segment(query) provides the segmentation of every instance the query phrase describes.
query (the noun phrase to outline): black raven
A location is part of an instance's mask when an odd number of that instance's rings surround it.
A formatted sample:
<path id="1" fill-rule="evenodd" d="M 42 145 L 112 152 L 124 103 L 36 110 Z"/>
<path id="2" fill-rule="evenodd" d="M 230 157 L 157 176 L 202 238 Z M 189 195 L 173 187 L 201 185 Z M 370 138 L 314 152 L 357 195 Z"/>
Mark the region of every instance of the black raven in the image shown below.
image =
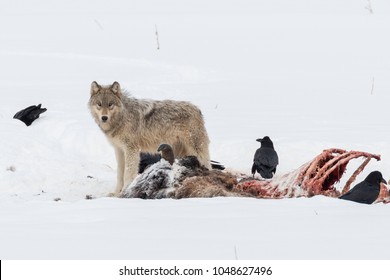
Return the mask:
<path id="1" fill-rule="evenodd" d="M 47 110 L 46 108 L 41 108 L 41 104 L 37 105 L 33 105 L 26 108 L 16 113 L 13 118 L 16 119 L 18 119 L 25 123 L 28 126 L 30 126 L 35 119 L 39 118 L 39 115 Z"/>
<path id="2" fill-rule="evenodd" d="M 161 152 L 161 157 L 167 161 L 172 165 L 174 162 L 174 155 L 173 150 L 171 146 L 167 144 L 161 144 L 156 151 Z"/>
<path id="3" fill-rule="evenodd" d="M 279 162 L 277 153 L 274 148 L 273 143 L 269 137 L 265 136 L 264 138 L 260 138 L 255 140 L 261 143 L 261 147 L 256 150 L 254 157 L 254 162 L 252 168 L 252 174 L 254 177 L 256 170 L 260 174 L 262 178 L 267 179 L 271 179 L 276 172 L 276 168 Z"/>
<path id="4" fill-rule="evenodd" d="M 368 204 L 372 204 L 378 197 L 380 192 L 380 184 L 381 182 L 386 184 L 386 182 L 383 178 L 381 172 L 377 171 L 373 171 L 363 181 L 359 183 L 346 193 L 338 198 L 348 200 L 360 203 Z"/>

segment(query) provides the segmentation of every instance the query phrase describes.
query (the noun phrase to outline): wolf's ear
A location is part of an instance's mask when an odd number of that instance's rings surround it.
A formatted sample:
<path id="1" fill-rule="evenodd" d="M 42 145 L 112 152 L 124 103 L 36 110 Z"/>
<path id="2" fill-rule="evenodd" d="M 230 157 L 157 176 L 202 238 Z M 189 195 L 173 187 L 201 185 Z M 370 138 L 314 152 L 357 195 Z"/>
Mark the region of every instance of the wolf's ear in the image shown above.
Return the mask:
<path id="1" fill-rule="evenodd" d="M 101 88 L 101 86 L 95 81 L 93 81 L 91 85 L 91 95 L 93 95 L 97 93 Z"/>
<path id="2" fill-rule="evenodd" d="M 120 85 L 116 80 L 111 86 L 110 88 L 113 92 L 115 95 L 120 96 L 121 94 L 121 90 Z"/>

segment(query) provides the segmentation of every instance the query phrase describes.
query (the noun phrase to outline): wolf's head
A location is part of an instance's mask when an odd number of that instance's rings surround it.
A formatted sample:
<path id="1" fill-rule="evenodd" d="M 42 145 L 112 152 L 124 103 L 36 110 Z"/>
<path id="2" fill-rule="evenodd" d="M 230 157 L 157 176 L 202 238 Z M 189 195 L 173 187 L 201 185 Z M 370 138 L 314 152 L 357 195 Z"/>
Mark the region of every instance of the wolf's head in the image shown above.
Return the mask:
<path id="1" fill-rule="evenodd" d="M 103 86 L 99 85 L 95 80 L 91 85 L 91 94 L 89 102 L 89 107 L 94 118 L 96 122 L 103 131 L 108 131 L 115 127 L 119 123 L 117 122 L 121 115 L 122 107 L 123 105 L 121 101 L 122 95 L 121 89 L 119 83 L 115 82 L 109 86 Z"/>

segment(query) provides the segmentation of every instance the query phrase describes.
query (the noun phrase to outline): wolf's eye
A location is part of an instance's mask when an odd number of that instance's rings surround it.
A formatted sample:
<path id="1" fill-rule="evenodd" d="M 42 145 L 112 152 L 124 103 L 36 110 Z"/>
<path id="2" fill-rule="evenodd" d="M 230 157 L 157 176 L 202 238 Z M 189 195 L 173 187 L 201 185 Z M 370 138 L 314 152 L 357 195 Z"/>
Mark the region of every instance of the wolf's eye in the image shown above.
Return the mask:
<path id="1" fill-rule="evenodd" d="M 100 103 L 99 101 L 97 104 L 98 107 L 101 107 L 102 105 L 101 101 Z"/>
<path id="2" fill-rule="evenodd" d="M 113 103 L 109 103 L 108 105 L 110 109 L 112 109 L 114 105 Z"/>

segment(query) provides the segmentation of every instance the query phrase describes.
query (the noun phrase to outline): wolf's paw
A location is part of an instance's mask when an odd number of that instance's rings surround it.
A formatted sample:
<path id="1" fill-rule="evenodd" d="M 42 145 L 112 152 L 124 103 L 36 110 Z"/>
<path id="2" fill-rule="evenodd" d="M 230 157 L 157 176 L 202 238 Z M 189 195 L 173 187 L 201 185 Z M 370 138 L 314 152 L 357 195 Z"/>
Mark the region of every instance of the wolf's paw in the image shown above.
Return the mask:
<path id="1" fill-rule="evenodd" d="M 118 193 L 108 193 L 107 197 L 120 197 L 120 194 Z"/>

